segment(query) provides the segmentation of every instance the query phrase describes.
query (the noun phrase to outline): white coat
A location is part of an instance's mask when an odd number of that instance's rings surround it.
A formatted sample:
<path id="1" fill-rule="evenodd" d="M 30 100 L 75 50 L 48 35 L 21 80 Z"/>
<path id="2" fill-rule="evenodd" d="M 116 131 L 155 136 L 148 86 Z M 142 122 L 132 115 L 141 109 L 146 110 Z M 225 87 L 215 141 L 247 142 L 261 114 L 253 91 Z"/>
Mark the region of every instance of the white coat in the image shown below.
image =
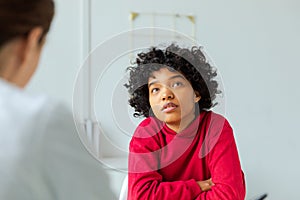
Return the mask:
<path id="1" fill-rule="evenodd" d="M 63 105 L 50 100 L 42 96 L 31 96 L 24 91 L 7 83 L 0 78 L 0 200 L 89 200 L 98 199 L 109 200 L 114 199 L 110 188 L 108 178 L 103 169 L 100 162 L 94 159 L 86 150 L 80 140 L 76 131 L 71 112 Z"/>

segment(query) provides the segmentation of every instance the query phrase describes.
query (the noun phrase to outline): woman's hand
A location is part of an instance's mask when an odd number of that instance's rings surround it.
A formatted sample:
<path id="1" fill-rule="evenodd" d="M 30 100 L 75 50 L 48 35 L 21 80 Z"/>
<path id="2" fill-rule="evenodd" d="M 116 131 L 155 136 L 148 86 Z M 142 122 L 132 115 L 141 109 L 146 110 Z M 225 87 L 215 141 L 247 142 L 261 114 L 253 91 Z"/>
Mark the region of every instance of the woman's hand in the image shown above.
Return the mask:
<path id="1" fill-rule="evenodd" d="M 210 179 L 202 181 L 197 181 L 198 184 L 202 191 L 205 191 L 203 192 L 210 190 L 211 188 L 214 184 L 212 181 L 211 177 Z"/>

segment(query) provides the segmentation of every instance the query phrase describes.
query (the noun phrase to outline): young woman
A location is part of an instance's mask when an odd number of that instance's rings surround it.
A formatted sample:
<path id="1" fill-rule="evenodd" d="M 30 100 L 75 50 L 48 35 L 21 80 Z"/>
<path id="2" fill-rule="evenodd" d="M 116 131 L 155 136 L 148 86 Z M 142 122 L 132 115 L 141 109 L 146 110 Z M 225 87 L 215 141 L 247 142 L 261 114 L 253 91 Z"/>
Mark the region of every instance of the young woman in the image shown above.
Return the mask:
<path id="1" fill-rule="evenodd" d="M 227 119 L 209 110 L 215 105 L 213 102 L 219 92 L 217 82 L 214 80 L 216 73 L 207 61 L 201 49 L 197 47 L 189 49 L 181 48 L 173 44 L 164 50 L 152 48 L 147 52 L 138 54 L 136 65 L 128 68 L 130 74 L 129 83 L 125 85 L 128 89 L 131 96 L 129 103 L 135 110 L 135 116 L 143 116 L 147 118 L 137 127 L 130 143 L 128 184 L 129 182 L 128 200 L 145 199 L 161 200 L 165 199 L 232 200 L 243 200 L 245 196 L 245 184 L 232 129 Z"/>

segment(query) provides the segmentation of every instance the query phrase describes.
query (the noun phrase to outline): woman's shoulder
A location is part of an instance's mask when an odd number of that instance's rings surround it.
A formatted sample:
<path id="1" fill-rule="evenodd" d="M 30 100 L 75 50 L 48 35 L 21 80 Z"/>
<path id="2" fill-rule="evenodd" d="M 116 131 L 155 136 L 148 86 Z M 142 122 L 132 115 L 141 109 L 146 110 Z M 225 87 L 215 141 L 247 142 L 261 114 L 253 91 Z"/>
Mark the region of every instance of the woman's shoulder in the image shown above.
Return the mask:
<path id="1" fill-rule="evenodd" d="M 10 129 L 16 124 L 19 126 L 13 129 L 17 132 L 21 132 L 31 128 L 36 130 L 55 118 L 66 118 L 67 115 L 72 117 L 70 110 L 66 105 L 54 99 L 42 94 L 32 94 L 25 90 L 20 89 L 14 86 L 3 81 L 0 81 L 0 107 L 2 115 L 0 115 L 0 120 L 1 124 L 6 124 L 7 128 Z"/>
<path id="2" fill-rule="evenodd" d="M 159 134 L 157 133 L 160 133 L 164 125 L 163 123 L 154 117 L 149 117 L 145 119 L 137 126 L 137 127 L 132 137 L 130 142 L 130 146 L 146 145 L 146 144 L 151 146 L 151 148 L 155 148 L 153 149 L 159 148 Z"/>
<path id="3" fill-rule="evenodd" d="M 158 133 L 163 128 L 164 124 L 164 123 L 154 117 L 149 117 L 140 122 L 140 123 L 137 127 L 134 134 L 135 137 L 149 137 L 154 135 Z"/>
<path id="4" fill-rule="evenodd" d="M 202 111 L 200 115 L 200 119 L 206 123 L 212 124 L 216 124 L 230 126 L 230 125 L 227 119 L 221 114 L 217 113 L 213 111 Z"/>

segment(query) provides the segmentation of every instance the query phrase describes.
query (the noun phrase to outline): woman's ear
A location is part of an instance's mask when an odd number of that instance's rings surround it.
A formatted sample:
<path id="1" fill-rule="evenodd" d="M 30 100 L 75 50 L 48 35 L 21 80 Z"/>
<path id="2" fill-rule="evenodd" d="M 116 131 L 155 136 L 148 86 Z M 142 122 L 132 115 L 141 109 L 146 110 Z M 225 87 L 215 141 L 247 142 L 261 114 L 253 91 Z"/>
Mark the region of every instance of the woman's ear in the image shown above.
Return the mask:
<path id="1" fill-rule="evenodd" d="M 40 41 L 43 33 L 43 29 L 40 27 L 35 27 L 29 32 L 27 37 L 25 40 L 24 58 L 24 62 L 29 62 L 33 60 L 36 60 L 36 54 L 38 54 L 38 56 L 43 45 L 43 41 L 41 44 Z"/>
<path id="2" fill-rule="evenodd" d="M 43 33 L 43 29 L 40 27 L 34 27 L 28 34 L 26 38 L 24 38 L 24 39 L 21 51 L 20 60 L 20 64 L 14 78 L 13 82 L 14 82 L 21 87 L 23 87 L 27 84 L 34 73 L 37 67 L 39 60 L 41 51 L 43 46 L 43 42 L 39 42 L 41 37 Z"/>
<path id="3" fill-rule="evenodd" d="M 197 103 L 201 98 L 200 93 L 197 91 L 195 91 L 194 98 L 194 102 Z"/>

